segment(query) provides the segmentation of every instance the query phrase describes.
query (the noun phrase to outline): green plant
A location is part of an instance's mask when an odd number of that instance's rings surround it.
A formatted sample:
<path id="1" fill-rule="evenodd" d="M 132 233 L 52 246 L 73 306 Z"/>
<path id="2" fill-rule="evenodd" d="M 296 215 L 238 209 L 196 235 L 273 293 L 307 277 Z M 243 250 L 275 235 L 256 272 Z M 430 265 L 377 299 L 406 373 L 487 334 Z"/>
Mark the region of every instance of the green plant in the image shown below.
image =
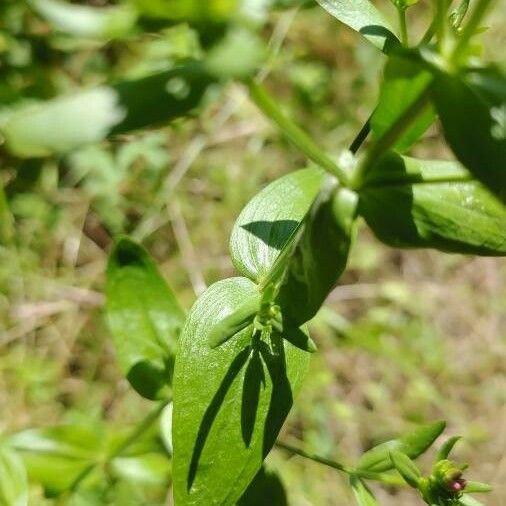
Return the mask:
<path id="1" fill-rule="evenodd" d="M 426 504 L 442 506 L 477 504 L 467 493 L 489 491 L 488 486 L 464 480 L 462 467 L 447 459 L 456 439 L 443 444 L 430 475 L 424 478 L 413 460 L 427 451 L 446 427 L 439 421 L 371 449 L 351 466 L 308 453 L 276 440 L 304 379 L 311 355 L 317 348 L 306 329 L 345 270 L 359 218 L 363 218 L 380 241 L 399 248 L 426 248 L 466 254 L 501 256 L 506 255 L 506 140 L 503 117 L 506 84 L 501 70 L 477 60 L 472 43 L 491 1 L 477 0 L 467 17 L 468 2 L 462 1 L 453 11 L 448 0 L 433 0 L 433 19 L 420 43 L 411 46 L 405 11 L 417 2 L 393 2 L 399 15 L 400 38 L 370 1 L 318 0 L 327 11 L 365 37 L 388 56 L 378 104 L 348 150 L 335 161 L 278 107 L 277 103 L 252 73 L 264 53 L 248 30 L 227 40 L 225 47 L 214 46 L 203 61 L 186 63 L 151 77 L 101 87 L 47 104 L 30 105 L 6 115 L 2 130 L 11 153 L 24 158 L 66 152 L 88 142 L 187 114 L 199 103 L 208 87 L 226 77 L 242 80 L 254 102 L 311 163 L 309 167 L 288 174 L 267 186 L 250 201 L 238 218 L 231 235 L 230 254 L 240 276 L 219 281 L 202 294 L 186 316 L 145 250 L 128 238 L 119 239 L 110 257 L 107 275 L 107 315 L 122 370 L 134 390 L 158 404 L 137 429 L 120 436 L 106 427 L 71 427 L 23 432 L 6 439 L 5 445 L 24 456 L 30 479 L 41 482 L 48 493 L 69 499 L 90 489 L 103 501 L 100 482 L 132 477 L 155 481 L 167 472 L 168 454 L 173 455 L 172 474 L 175 505 L 258 504 L 262 497 L 276 497 L 276 505 L 286 502 L 278 481 L 263 468 L 263 461 L 274 446 L 331 467 L 347 475 L 358 505 L 378 504 L 366 481 L 415 488 Z M 415 159 L 404 155 L 439 116 L 446 139 L 459 162 Z M 250 64 L 232 65 L 225 71 L 217 64 L 234 44 L 255 54 Z M 118 37 L 135 21 L 129 11 L 113 33 Z M 161 413 L 163 444 L 150 433 Z M 65 135 L 45 127 L 57 115 Z M 220 2 L 213 2 L 210 17 L 223 15 Z M 20 464 L 9 456 L 1 464 L 9 469 Z M 203 13 L 193 12 L 176 15 L 199 18 Z M 138 94 L 149 95 L 149 102 L 140 104 Z M 79 129 L 66 128 L 79 116 Z M 159 12 L 158 2 L 151 2 L 149 10 Z M 99 34 L 110 25 L 101 20 Z M 52 2 L 37 2 L 47 11 Z"/>

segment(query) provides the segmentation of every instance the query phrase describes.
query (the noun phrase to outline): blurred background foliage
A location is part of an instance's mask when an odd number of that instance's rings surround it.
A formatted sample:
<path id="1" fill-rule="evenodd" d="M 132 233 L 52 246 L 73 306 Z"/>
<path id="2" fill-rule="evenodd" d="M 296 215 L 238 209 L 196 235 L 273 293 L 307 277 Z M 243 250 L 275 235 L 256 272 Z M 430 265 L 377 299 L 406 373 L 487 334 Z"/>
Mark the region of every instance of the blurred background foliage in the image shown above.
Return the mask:
<path id="1" fill-rule="evenodd" d="M 245 88 L 232 78 L 257 70 L 274 96 L 335 157 L 350 142 L 376 101 L 384 57 L 312 3 L 298 0 L 135 0 L 122 2 L 102 0 L 61 3 L 56 0 L 3 0 L 0 5 L 0 126 L 5 126 L 0 158 L 0 434 L 69 422 L 107 428 L 118 434 L 141 419 L 150 404 L 131 390 L 119 371 L 102 312 L 105 262 L 115 236 L 127 233 L 147 246 L 187 309 L 208 284 L 234 274 L 227 250 L 229 232 L 241 208 L 267 182 L 306 163 L 303 157 L 280 137 L 249 101 Z M 472 465 L 475 478 L 493 484 L 494 492 L 482 501 L 495 506 L 506 504 L 506 266 L 503 260 L 438 254 L 430 251 L 402 252 L 384 247 L 363 228 L 351 256 L 351 266 L 311 327 L 320 352 L 314 356 L 311 373 L 281 438 L 315 453 L 350 461 L 377 442 L 409 429 L 413 424 L 443 418 L 449 422 L 449 433 L 466 436 L 457 456 Z M 163 118 L 108 136 L 93 131 L 87 142 L 74 142 L 86 127 L 81 119 L 86 108 L 92 123 L 107 113 L 101 102 L 84 105 L 62 123 L 49 124 L 43 116 L 39 127 L 59 140 L 71 131 L 72 143 L 49 148 L 43 157 L 9 145 L 8 124 L 14 114 L 41 101 L 171 71 L 187 61 L 204 59 L 210 82 L 191 108 L 191 116 L 169 122 Z M 275 450 L 267 462 L 282 475 L 291 506 L 353 504 L 348 488 L 339 473 Z M 127 462 L 100 491 L 102 504 L 167 504 L 171 471 L 155 459 L 149 466 L 159 471 L 140 478 Z M 506 40 L 504 3 L 498 2 L 483 47 L 489 58 L 503 61 Z M 436 127 L 415 150 L 416 155 L 447 157 Z M 410 491 L 378 490 L 379 502 L 391 505 L 419 504 Z M 430 2 L 422 2 L 409 12 L 414 33 L 424 33 Z M 36 486 L 31 491 L 33 504 L 92 504 L 85 494 L 68 503 L 45 498 Z M 168 80 L 166 92 L 184 100 L 188 83 Z M 394 12 L 388 2 L 379 2 L 394 20 Z M 144 96 L 135 94 L 142 112 Z"/>

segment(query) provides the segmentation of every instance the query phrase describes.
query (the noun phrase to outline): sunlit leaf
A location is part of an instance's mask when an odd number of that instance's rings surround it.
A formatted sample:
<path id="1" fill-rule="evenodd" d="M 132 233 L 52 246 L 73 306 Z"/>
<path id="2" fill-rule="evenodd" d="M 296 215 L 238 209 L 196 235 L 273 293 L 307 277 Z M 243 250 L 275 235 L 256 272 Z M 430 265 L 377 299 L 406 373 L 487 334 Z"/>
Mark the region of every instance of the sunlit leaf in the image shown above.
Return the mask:
<path id="1" fill-rule="evenodd" d="M 282 250 L 305 217 L 318 193 L 325 175 L 324 171 L 317 169 L 305 169 L 290 173 L 271 183 L 251 199 L 239 216 L 232 231 L 230 242 L 230 253 L 235 266 L 239 272 L 257 282 L 261 282 L 270 272 Z"/>
<path id="2" fill-rule="evenodd" d="M 270 450 L 287 415 L 306 371 L 310 356 L 277 336 L 252 341 L 252 327 L 245 328 L 214 351 L 208 343 L 210 329 L 223 318 L 232 313 L 244 298 L 257 291 L 257 286 L 246 278 L 232 278 L 214 284 L 197 300 L 189 315 L 182 335 L 174 377 L 174 405 L 173 428 L 174 460 L 173 468 L 175 503 L 189 506 L 207 504 L 232 505 L 236 503 L 259 470 L 265 457 Z"/>
<path id="3" fill-rule="evenodd" d="M 399 451 L 390 451 L 390 456 L 392 463 L 396 469 L 406 482 L 409 485 L 413 488 L 417 489 L 421 476 L 421 474 L 415 463 L 406 455 Z"/>
<path id="4" fill-rule="evenodd" d="M 363 454 L 358 463 L 357 469 L 379 472 L 383 472 L 392 469 L 393 465 L 390 458 L 390 452 L 395 451 L 402 452 L 412 459 L 416 458 L 426 451 L 443 431 L 446 425 L 442 420 L 431 424 L 424 425 L 400 438 L 388 441 L 380 444 L 374 447 Z"/>
<path id="5" fill-rule="evenodd" d="M 394 247 L 409 248 L 434 248 L 442 251 L 489 256 L 506 256 L 506 208 L 478 182 L 471 180 L 469 174 L 456 162 L 420 160 L 391 154 L 380 161 L 369 177 L 369 181 L 360 193 L 360 212 L 377 237 L 383 242 Z"/>
<path id="6" fill-rule="evenodd" d="M 135 10 L 129 4 L 100 8 L 73 4 L 57 0 L 29 0 L 29 4 L 57 30 L 75 37 L 80 37 L 96 39 L 106 39 L 124 36 L 134 27 L 137 15 Z"/>
<path id="7" fill-rule="evenodd" d="M 398 44 L 398 40 L 390 24 L 379 10 L 368 0 L 316 0 L 319 4 L 333 16 L 343 23 L 360 33 L 365 37 L 373 44 L 384 51 L 388 51 L 392 47 Z"/>
<path id="8" fill-rule="evenodd" d="M 428 87 L 432 79 L 431 75 L 428 71 L 424 70 L 416 63 L 405 58 L 397 56 L 391 56 L 385 68 L 384 77 L 380 92 L 378 104 L 371 119 L 371 127 L 374 137 L 378 139 L 385 135 L 406 111 Z M 417 120 L 398 139 L 393 147 L 396 151 L 403 152 L 410 148 L 422 135 L 435 120 L 435 113 L 433 107 L 428 106 Z"/>
<path id="9" fill-rule="evenodd" d="M 359 477 L 355 476 L 350 476 L 350 484 L 352 488 L 355 500 L 358 506 L 378 506 L 378 503 L 370 489 L 367 486 Z"/>
<path id="10" fill-rule="evenodd" d="M 12 450 L 5 448 L 0 448 L 0 506 L 28 506 L 28 487 L 26 471 L 21 458 Z"/>
<path id="11" fill-rule="evenodd" d="M 21 157 L 40 157 L 52 154 L 65 153 L 83 145 L 99 142 L 108 136 L 162 123 L 187 114 L 199 103 L 210 81 L 209 77 L 198 63 L 190 63 L 168 71 L 137 80 L 125 81 L 109 86 L 101 86 L 44 102 L 33 103 L 15 108 L 10 112 L 0 126 L 0 130 L 5 138 L 7 148 L 14 154 Z"/>
<path id="12" fill-rule="evenodd" d="M 506 203 L 506 100 L 504 99 L 506 84 L 504 76 L 498 75 L 496 87 L 490 87 L 485 94 L 483 89 L 468 83 L 463 77 L 437 72 L 432 88 L 432 95 L 444 129 L 445 136 L 451 148 L 461 163 L 479 180 L 502 200 Z"/>
<path id="13" fill-rule="evenodd" d="M 151 399 L 161 396 L 171 380 L 171 367 L 178 336 L 184 322 L 185 315 L 171 289 L 161 275 L 156 265 L 144 249 L 129 239 L 124 238 L 119 241 L 110 255 L 107 271 L 106 285 L 107 305 L 107 317 L 115 345 L 120 366 L 134 388 L 142 395 Z"/>

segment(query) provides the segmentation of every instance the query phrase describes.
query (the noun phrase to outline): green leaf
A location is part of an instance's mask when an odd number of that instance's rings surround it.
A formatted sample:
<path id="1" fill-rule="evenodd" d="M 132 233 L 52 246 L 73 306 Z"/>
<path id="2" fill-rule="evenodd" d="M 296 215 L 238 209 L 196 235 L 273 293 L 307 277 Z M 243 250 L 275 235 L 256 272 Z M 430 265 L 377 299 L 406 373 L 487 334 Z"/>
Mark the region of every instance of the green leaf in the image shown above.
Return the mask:
<path id="1" fill-rule="evenodd" d="M 278 474 L 274 472 L 266 470 L 264 465 L 257 474 L 237 503 L 237 506 L 257 506 L 261 505 L 278 506 L 288 506 L 287 498 L 283 484 Z"/>
<path id="2" fill-rule="evenodd" d="M 79 477 L 99 460 L 104 445 L 104 435 L 93 426 L 73 426 L 68 425 L 44 429 L 31 429 L 15 434 L 8 439 L 8 445 L 18 451 L 24 461 L 30 480 L 40 483 L 49 495 L 57 495 L 70 488 Z"/>
<path id="3" fill-rule="evenodd" d="M 374 45 L 383 51 L 387 52 L 393 47 L 398 46 L 398 40 L 392 28 L 381 12 L 368 0 L 316 0 L 319 4 L 333 16 L 343 23 L 360 33 Z"/>
<path id="4" fill-rule="evenodd" d="M 444 421 L 439 421 L 434 423 L 421 426 L 414 431 L 405 435 L 398 439 L 391 440 L 384 443 L 379 444 L 363 454 L 358 463 L 357 468 L 360 470 L 365 470 L 375 472 L 383 472 L 393 468 L 390 456 L 391 451 L 398 451 L 404 453 L 411 459 L 415 459 L 427 450 L 443 431 L 446 425 Z"/>
<path id="5" fill-rule="evenodd" d="M 137 7 L 142 14 L 149 17 L 179 21 L 205 22 L 209 23 L 226 21 L 236 10 L 238 4 L 238 0 L 206 0 L 206 2 L 199 0 L 133 0 L 133 4 Z"/>
<path id="6" fill-rule="evenodd" d="M 236 79 L 242 79 L 250 76 L 259 69 L 264 62 L 267 56 L 267 49 L 261 38 L 254 32 L 245 28 L 233 28 L 228 31 L 223 39 L 217 44 L 211 48 L 206 58 L 206 67 L 211 74 L 218 77 L 227 79 L 231 78 Z"/>
<path id="7" fill-rule="evenodd" d="M 209 76 L 198 63 L 188 63 L 168 71 L 136 80 L 125 81 L 109 86 L 104 85 L 47 101 L 19 106 L 10 112 L 0 126 L 0 130 L 5 138 L 7 148 L 16 156 L 28 158 L 45 156 L 69 152 L 81 146 L 102 141 L 108 136 L 166 122 L 186 114 L 198 105 L 211 80 Z"/>
<path id="8" fill-rule="evenodd" d="M 378 506 L 378 503 L 370 489 L 367 486 L 359 477 L 352 475 L 350 478 L 350 484 L 352 488 L 355 499 L 358 506 Z"/>
<path id="9" fill-rule="evenodd" d="M 309 355 L 290 344 L 287 340 L 275 336 L 252 339 L 252 327 L 247 327 L 214 351 L 208 343 L 210 329 L 222 319 L 233 313 L 242 301 L 258 291 L 256 285 L 246 278 L 232 278 L 215 283 L 199 298 L 191 310 L 185 325 L 176 362 L 174 381 L 174 405 L 173 428 L 174 458 L 173 467 L 175 503 L 186 506 L 208 504 L 232 505 L 236 503 L 259 470 L 264 459 L 270 450 L 287 415 L 307 370 Z"/>
<path id="10" fill-rule="evenodd" d="M 484 506 L 483 503 L 482 503 L 470 496 L 466 494 L 464 494 L 459 500 L 459 504 L 462 506 Z"/>
<path id="11" fill-rule="evenodd" d="M 237 270 L 243 275 L 259 283 L 269 274 L 281 252 L 299 226 L 311 207 L 323 181 L 325 174 L 321 169 L 312 168 L 296 171 L 288 174 L 270 184 L 260 192 L 248 203 L 239 216 L 232 231 L 230 243 L 230 251 L 233 262 Z"/>
<path id="12" fill-rule="evenodd" d="M 6 448 L 0 448 L 0 506 L 28 506 L 28 486 L 26 472 L 25 468 L 21 459 L 14 451 Z"/>
<path id="13" fill-rule="evenodd" d="M 460 162 L 478 179 L 502 200 L 506 202 L 506 103 L 504 99 L 505 77 L 500 78 L 497 90 L 492 89 L 486 94 L 481 90 L 465 81 L 461 76 L 456 76 L 438 72 L 435 77 L 432 89 L 432 96 L 441 120 L 447 141 Z"/>
<path id="14" fill-rule="evenodd" d="M 143 248 L 127 238 L 123 238 L 116 245 L 109 258 L 106 279 L 106 304 L 107 318 L 114 341 L 120 366 L 135 390 L 146 398 L 153 399 L 163 396 L 171 379 L 172 359 L 175 353 L 178 336 L 184 323 L 185 315 L 172 291 L 163 278 L 154 262 Z"/>
<path id="15" fill-rule="evenodd" d="M 393 465 L 409 486 L 413 488 L 417 489 L 420 481 L 421 475 L 420 471 L 416 465 L 408 456 L 401 452 L 397 451 L 390 451 L 390 457 Z"/>
<path id="16" fill-rule="evenodd" d="M 171 464 L 167 455 L 152 452 L 132 456 L 118 457 L 113 460 L 110 467 L 110 471 L 113 477 L 134 483 L 135 482 L 148 485 L 164 485 L 168 483 L 171 473 Z"/>
<path id="17" fill-rule="evenodd" d="M 448 252 L 489 256 L 504 256 L 506 252 L 506 208 L 479 183 L 471 180 L 466 172 L 458 163 L 443 161 L 424 161 L 391 154 L 381 159 L 372 172 L 365 186 L 360 193 L 359 211 L 375 234 L 381 241 L 394 247 L 409 248 L 433 248 Z"/>
<path id="18" fill-rule="evenodd" d="M 122 37 L 132 30 L 135 24 L 137 15 L 135 10 L 129 5 L 120 5 L 111 7 L 99 8 L 81 5 L 76 5 L 64 2 L 52 0 L 29 0 L 29 4 L 57 30 L 73 36 L 94 39 L 106 39 Z"/>
<path id="19" fill-rule="evenodd" d="M 465 489 L 466 493 L 488 493 L 492 491 L 493 489 L 491 486 L 485 483 L 478 482 L 469 480 L 467 480 L 466 483 Z"/>
<path id="20" fill-rule="evenodd" d="M 378 139 L 384 136 L 428 87 L 432 79 L 432 75 L 415 62 L 406 58 L 392 55 L 387 63 L 385 70 L 384 79 L 381 87 L 379 101 L 371 119 L 371 127 L 374 138 Z M 436 116 L 433 107 L 427 107 L 421 115 L 398 139 L 393 148 L 400 153 L 409 149 L 423 134 L 434 121 Z"/>
<path id="21" fill-rule="evenodd" d="M 450 438 L 442 445 L 442 446 L 437 453 L 436 460 L 437 461 L 443 460 L 447 460 L 451 451 L 452 451 L 455 445 L 462 437 L 460 436 L 454 436 Z"/>
<path id="22" fill-rule="evenodd" d="M 358 197 L 353 191 L 335 187 L 335 180 L 329 176 L 304 222 L 300 237 L 294 250 L 287 260 L 286 269 L 280 290 L 278 300 L 284 318 L 301 325 L 313 318 L 336 283 L 346 266 L 353 233 L 353 228 Z"/>

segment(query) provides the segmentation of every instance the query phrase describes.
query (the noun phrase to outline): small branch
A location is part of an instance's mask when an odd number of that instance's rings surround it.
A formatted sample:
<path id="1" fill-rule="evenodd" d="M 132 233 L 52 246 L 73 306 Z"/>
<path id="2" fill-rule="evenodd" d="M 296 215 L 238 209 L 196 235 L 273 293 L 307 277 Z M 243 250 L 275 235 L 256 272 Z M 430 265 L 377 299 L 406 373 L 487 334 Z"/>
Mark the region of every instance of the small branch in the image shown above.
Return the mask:
<path id="1" fill-rule="evenodd" d="M 204 292 L 207 286 L 197 260 L 196 255 L 185 221 L 178 203 L 174 198 L 168 205 L 168 210 L 173 229 L 178 246 L 182 254 L 182 259 L 185 265 L 194 291 L 197 296 Z"/>
<path id="2" fill-rule="evenodd" d="M 326 170 L 337 178 L 342 185 L 346 186 L 348 179 L 346 172 L 335 163 L 294 121 L 286 116 L 281 110 L 276 102 L 269 94 L 266 89 L 257 82 L 250 80 L 246 82 L 250 93 L 250 97 L 260 110 L 279 127 L 282 133 L 302 152 L 311 160 Z"/>
<path id="3" fill-rule="evenodd" d="M 390 150 L 398 139 L 421 114 L 425 109 L 429 102 L 429 84 L 420 94 L 416 100 L 411 105 L 397 120 L 369 149 L 361 164 L 357 168 L 352 180 L 351 185 L 352 189 L 360 189 L 367 174 L 371 168 L 383 154 Z"/>
<path id="4" fill-rule="evenodd" d="M 409 45 L 409 41 L 407 28 L 406 15 L 406 10 L 408 10 L 404 7 L 398 7 L 397 9 L 399 22 L 400 32 L 401 41 L 402 45 L 407 46 Z"/>
<path id="5" fill-rule="evenodd" d="M 362 127 L 351 144 L 349 150 L 351 153 L 356 154 L 367 138 L 371 130 L 371 119 L 374 113 L 374 111 L 365 122 Z"/>

